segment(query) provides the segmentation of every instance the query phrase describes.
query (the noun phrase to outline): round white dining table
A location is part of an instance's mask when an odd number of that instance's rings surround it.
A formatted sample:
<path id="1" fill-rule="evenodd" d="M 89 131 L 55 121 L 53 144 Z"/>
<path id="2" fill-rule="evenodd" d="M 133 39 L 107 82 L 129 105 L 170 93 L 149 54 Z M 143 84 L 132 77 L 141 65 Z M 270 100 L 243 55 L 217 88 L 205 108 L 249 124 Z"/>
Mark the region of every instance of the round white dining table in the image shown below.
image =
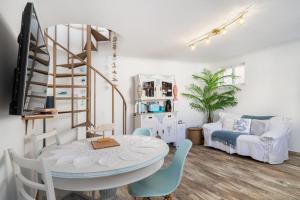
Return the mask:
<path id="1" fill-rule="evenodd" d="M 91 144 L 92 139 L 75 141 L 71 143 L 62 145 L 53 145 L 44 149 L 40 157 L 47 159 L 47 165 L 52 174 L 54 186 L 57 189 L 72 191 L 94 191 L 99 190 L 101 195 L 101 199 L 116 199 L 116 190 L 117 188 L 143 179 L 151 175 L 160 169 L 164 163 L 164 159 L 169 151 L 168 145 L 162 140 L 157 138 L 145 136 L 123 135 L 125 136 L 116 136 L 112 137 L 121 145 L 119 146 L 94 150 Z"/>

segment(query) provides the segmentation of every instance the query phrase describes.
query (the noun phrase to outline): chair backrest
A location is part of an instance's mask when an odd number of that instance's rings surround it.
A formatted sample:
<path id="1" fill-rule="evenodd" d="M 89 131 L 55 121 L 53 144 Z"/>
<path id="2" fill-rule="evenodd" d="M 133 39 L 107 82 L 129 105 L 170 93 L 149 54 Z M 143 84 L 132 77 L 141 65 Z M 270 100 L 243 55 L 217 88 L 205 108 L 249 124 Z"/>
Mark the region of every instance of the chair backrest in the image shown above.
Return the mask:
<path id="1" fill-rule="evenodd" d="M 47 200 L 55 200 L 55 194 L 54 190 L 53 181 L 50 172 L 47 168 L 47 165 L 45 164 L 45 160 L 29 159 L 18 156 L 12 149 L 8 150 L 13 167 L 14 170 L 17 187 L 18 193 L 18 199 L 33 200 L 35 200 L 35 198 L 31 197 L 25 189 L 24 186 L 27 188 L 41 190 L 46 192 Z M 44 184 L 39 183 L 31 180 L 25 177 L 22 173 L 21 168 L 24 169 L 32 170 L 37 173 L 40 174 L 43 178 Z"/>
<path id="2" fill-rule="evenodd" d="M 181 144 L 177 150 L 174 157 L 172 162 L 170 166 L 165 170 L 168 170 L 172 176 L 173 181 L 171 182 L 176 183 L 176 187 L 179 185 L 182 177 L 185 161 L 188 154 L 192 146 L 192 142 L 190 140 L 186 139 L 181 143 Z"/>
<path id="3" fill-rule="evenodd" d="M 151 136 L 151 130 L 146 128 L 136 128 L 133 133 L 133 135 L 147 136 Z"/>
<path id="4" fill-rule="evenodd" d="M 58 140 L 57 135 L 57 130 L 55 129 L 52 130 L 46 133 L 38 134 L 33 134 L 31 137 L 31 141 L 32 145 L 33 153 L 34 158 L 38 158 L 37 157 L 40 153 L 43 148 L 44 147 L 40 144 L 44 143 L 42 142 L 45 138 L 46 142 L 47 140 L 48 139 L 52 137 L 56 139 L 55 140 L 56 144 Z"/>
<path id="5" fill-rule="evenodd" d="M 77 132 L 75 132 L 71 130 L 71 131 L 66 132 L 62 133 L 56 135 L 57 143 L 59 145 L 70 143 L 74 141 L 77 141 L 78 140 L 78 136 Z"/>

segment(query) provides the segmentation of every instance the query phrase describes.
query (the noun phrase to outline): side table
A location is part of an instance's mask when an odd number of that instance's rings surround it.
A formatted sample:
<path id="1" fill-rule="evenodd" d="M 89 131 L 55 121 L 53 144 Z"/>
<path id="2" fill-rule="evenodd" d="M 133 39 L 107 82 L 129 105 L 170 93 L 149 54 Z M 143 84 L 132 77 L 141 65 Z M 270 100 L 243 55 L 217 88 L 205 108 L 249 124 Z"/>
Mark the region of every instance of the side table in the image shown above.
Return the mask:
<path id="1" fill-rule="evenodd" d="M 187 134 L 187 138 L 191 140 L 194 146 L 195 145 L 203 145 L 204 143 L 203 129 L 199 127 L 190 127 L 192 128 L 188 128 Z"/>

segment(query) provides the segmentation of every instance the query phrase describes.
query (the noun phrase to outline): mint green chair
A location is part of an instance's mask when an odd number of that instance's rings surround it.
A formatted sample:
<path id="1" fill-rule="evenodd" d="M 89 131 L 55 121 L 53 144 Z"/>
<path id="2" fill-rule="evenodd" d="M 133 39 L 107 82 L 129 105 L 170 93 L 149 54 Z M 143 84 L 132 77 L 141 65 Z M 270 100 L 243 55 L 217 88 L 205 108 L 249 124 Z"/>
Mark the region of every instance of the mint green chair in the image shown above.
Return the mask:
<path id="1" fill-rule="evenodd" d="M 146 128 L 136 128 L 133 133 L 133 135 L 147 136 L 151 136 L 151 130 Z"/>
<path id="2" fill-rule="evenodd" d="M 185 161 L 188 153 L 193 143 L 189 140 L 185 139 L 177 150 L 173 159 L 172 163 L 166 168 L 160 170 L 154 174 L 142 180 L 135 183 L 129 185 L 128 191 L 131 196 L 135 198 L 139 198 L 150 199 L 150 197 L 163 197 L 167 200 L 172 200 L 171 193 L 174 192 L 179 185 L 182 177 L 184 166 Z"/>

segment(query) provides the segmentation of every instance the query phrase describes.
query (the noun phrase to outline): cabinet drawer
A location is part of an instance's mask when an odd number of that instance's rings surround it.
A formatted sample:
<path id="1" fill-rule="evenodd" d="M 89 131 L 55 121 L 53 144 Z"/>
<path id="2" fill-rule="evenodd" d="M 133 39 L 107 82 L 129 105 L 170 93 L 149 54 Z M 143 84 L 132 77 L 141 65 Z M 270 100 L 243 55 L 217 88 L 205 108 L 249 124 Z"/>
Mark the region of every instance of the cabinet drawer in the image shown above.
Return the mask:
<path id="1" fill-rule="evenodd" d="M 157 121 L 156 117 L 153 115 L 146 115 L 142 116 L 142 121 Z"/>
<path id="2" fill-rule="evenodd" d="M 166 113 L 165 117 L 163 118 L 166 119 L 170 119 L 175 120 L 176 118 L 175 114 L 173 113 Z"/>
<path id="3" fill-rule="evenodd" d="M 154 117 L 156 116 L 150 115 L 144 115 L 146 116 L 142 116 L 141 123 L 141 125 L 139 125 L 143 128 L 147 128 L 151 130 L 152 134 L 152 136 L 156 136 L 158 131 L 157 132 L 158 126 L 158 122 L 156 118 Z"/>

